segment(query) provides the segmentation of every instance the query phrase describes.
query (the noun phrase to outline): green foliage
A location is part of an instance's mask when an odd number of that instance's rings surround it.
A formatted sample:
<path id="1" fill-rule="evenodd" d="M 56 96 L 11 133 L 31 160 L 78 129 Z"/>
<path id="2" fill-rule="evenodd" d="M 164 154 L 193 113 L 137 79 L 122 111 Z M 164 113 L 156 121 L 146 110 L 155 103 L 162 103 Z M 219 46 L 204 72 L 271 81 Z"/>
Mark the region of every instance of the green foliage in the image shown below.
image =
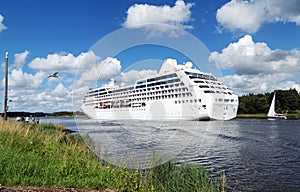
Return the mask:
<path id="1" fill-rule="evenodd" d="M 241 114 L 248 114 L 267 113 L 269 109 L 273 97 L 273 93 L 267 93 L 263 94 L 258 94 L 256 95 L 252 94 L 246 95 L 239 97 L 239 106 L 238 113 Z M 276 112 L 281 113 L 294 113 L 297 111 L 295 110 L 300 110 L 300 94 L 295 90 L 297 89 L 292 89 L 288 90 L 276 90 L 276 102 L 275 104 L 276 108 Z"/>
<path id="2" fill-rule="evenodd" d="M 198 166 L 194 164 L 185 164 L 180 166 L 176 166 L 175 162 L 168 162 L 164 164 L 154 168 L 153 171 L 153 181 L 157 187 L 158 191 L 174 192 L 181 191 L 207 191 L 205 192 L 212 191 L 218 191 L 221 186 L 210 177 L 207 175 L 206 170 L 202 167 Z"/>
<path id="3" fill-rule="evenodd" d="M 57 112 L 49 113 L 46 115 L 54 117 L 66 117 L 81 116 L 85 116 L 83 112 L 78 111 L 74 112 L 70 111 L 61 111 Z"/>
<path id="4" fill-rule="evenodd" d="M 175 166 L 175 162 L 170 162 L 153 168 L 148 170 L 131 170 L 101 163 L 97 157 L 85 144 L 79 135 L 66 135 L 62 132 L 62 128 L 52 124 L 29 124 L 18 122 L 9 122 L 0 120 L 0 184 L 7 185 L 42 186 L 60 186 L 76 188 L 88 188 L 101 189 L 106 188 L 115 189 L 118 191 L 153 191 L 218 191 L 220 187 L 208 176 L 203 168 L 195 165 Z"/>

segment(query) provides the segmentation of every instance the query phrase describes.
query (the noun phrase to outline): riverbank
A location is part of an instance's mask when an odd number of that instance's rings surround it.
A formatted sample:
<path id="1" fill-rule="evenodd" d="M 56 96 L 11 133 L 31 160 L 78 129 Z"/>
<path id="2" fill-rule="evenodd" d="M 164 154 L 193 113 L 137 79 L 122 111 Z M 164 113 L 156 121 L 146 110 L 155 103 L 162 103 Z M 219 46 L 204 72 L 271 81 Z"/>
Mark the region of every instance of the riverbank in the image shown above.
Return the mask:
<path id="1" fill-rule="evenodd" d="M 237 114 L 237 118 L 254 118 L 265 119 L 267 118 L 267 114 L 263 113 L 259 113 L 255 114 Z M 300 119 L 300 111 L 296 111 L 295 113 L 291 113 L 285 114 L 283 115 L 286 115 L 288 119 Z"/>
<path id="2" fill-rule="evenodd" d="M 70 189 L 81 189 L 81 191 L 102 191 L 106 190 L 115 191 L 188 191 L 191 189 L 198 191 L 220 191 L 225 189 L 225 177 L 213 179 L 207 174 L 204 168 L 191 164 L 176 166 L 175 162 L 168 162 L 162 165 L 146 170 L 131 170 L 114 166 L 108 163 L 101 162 L 85 144 L 79 135 L 74 134 L 66 135 L 63 131 L 64 127 L 51 124 L 35 124 L 12 121 L 4 121 L 0 118 L 0 160 L 1 164 L 0 171 L 0 189 L 1 191 L 11 188 L 18 188 L 18 186 L 32 186 L 30 189 L 36 187 L 55 192 L 56 188 L 69 190 Z"/>

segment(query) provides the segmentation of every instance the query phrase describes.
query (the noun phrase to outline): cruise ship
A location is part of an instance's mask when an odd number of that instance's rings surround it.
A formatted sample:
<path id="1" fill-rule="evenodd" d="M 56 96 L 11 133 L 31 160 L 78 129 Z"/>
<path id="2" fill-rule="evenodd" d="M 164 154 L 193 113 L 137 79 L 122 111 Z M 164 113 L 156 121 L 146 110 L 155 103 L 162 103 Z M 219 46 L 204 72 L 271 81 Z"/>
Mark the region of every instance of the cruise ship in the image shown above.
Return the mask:
<path id="1" fill-rule="evenodd" d="M 119 86 L 113 78 L 108 84 L 98 88 L 90 89 L 84 97 L 81 108 L 86 115 L 93 119 L 104 120 L 196 120 L 229 120 L 235 118 L 238 110 L 238 96 L 220 81 L 211 74 L 202 72 L 194 68 L 192 62 L 187 62 L 184 64 L 177 64 L 177 61 L 173 59 L 168 59 L 164 61 L 158 74 L 154 76 L 137 80 L 134 84 L 128 85 L 121 84 Z"/>

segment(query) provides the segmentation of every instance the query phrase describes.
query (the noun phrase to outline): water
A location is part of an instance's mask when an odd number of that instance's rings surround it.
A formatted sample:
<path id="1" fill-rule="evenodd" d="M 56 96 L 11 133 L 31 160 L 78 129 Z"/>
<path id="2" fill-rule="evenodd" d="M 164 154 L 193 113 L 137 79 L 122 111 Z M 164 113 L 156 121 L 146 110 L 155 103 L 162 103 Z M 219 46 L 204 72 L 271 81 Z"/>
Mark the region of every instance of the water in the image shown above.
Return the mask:
<path id="1" fill-rule="evenodd" d="M 93 141 L 93 148 L 97 154 L 107 161 L 123 166 L 135 168 L 154 166 L 151 162 L 153 162 L 153 153 L 163 154 L 167 157 L 157 163 L 161 163 L 171 158 L 176 158 L 179 163 L 190 162 L 200 164 L 204 166 L 209 170 L 211 174 L 218 176 L 224 173 L 226 176 L 228 187 L 228 191 L 300 191 L 300 120 L 287 120 L 271 121 L 264 119 L 238 119 L 222 122 L 213 121 L 207 122 L 199 122 L 195 121 L 181 122 L 123 121 L 124 122 L 114 121 L 99 122 L 83 119 L 76 119 L 77 126 L 73 119 L 42 119 L 42 122 L 50 122 L 62 124 L 71 129 L 79 129 L 83 136 L 88 134 Z"/>

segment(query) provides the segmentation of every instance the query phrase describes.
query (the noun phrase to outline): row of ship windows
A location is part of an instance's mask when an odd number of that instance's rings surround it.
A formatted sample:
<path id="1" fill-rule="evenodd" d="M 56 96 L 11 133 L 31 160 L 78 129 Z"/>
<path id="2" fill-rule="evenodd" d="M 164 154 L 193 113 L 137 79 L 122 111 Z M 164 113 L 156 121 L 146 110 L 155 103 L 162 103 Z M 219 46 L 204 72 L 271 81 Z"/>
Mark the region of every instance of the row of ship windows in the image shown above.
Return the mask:
<path id="1" fill-rule="evenodd" d="M 218 91 L 206 90 L 205 89 L 204 93 L 220 93 L 232 95 L 232 93 L 231 92 L 227 92 L 221 91 L 222 92 Z"/>
<path id="2" fill-rule="evenodd" d="M 222 90 L 229 90 L 225 87 L 221 87 L 217 86 L 218 87 L 213 86 L 203 85 L 199 85 L 199 88 L 215 88 L 220 90 L 224 89 Z"/>
<path id="3" fill-rule="evenodd" d="M 166 75 L 154 78 L 152 78 L 145 80 L 138 81 L 137 84 L 143 84 L 147 82 L 151 82 L 156 81 L 173 78 L 177 77 L 177 74 L 175 73 L 167 75 Z M 166 84 L 175 83 L 180 81 L 181 80 L 177 78 L 175 79 L 164 81 L 157 82 L 149 84 L 148 83 L 148 87 L 159 85 L 163 85 Z M 103 93 L 101 94 L 107 94 L 107 92 L 105 88 L 101 88 L 103 89 L 99 89 L 91 91 L 88 93 L 91 95 L 96 93 L 97 94 L 101 92 Z M 119 92 L 133 90 L 134 88 L 134 86 L 133 86 L 122 89 L 110 91 L 113 92 Z M 136 86 L 136 88 L 143 88 L 147 86 L 145 85 L 138 85 L 140 86 Z"/>
<path id="4" fill-rule="evenodd" d="M 138 84 L 142 84 L 147 82 L 151 82 L 161 80 L 172 78 L 177 77 L 177 74 L 175 73 L 167 75 L 156 77 L 157 78 L 152 78 L 145 80 L 141 80 L 136 83 Z"/>
<path id="5" fill-rule="evenodd" d="M 105 92 L 92 93 L 90 92 L 85 96 L 87 97 L 91 97 L 101 95 L 99 96 L 106 95 L 117 95 L 133 93 L 138 92 L 142 92 L 147 90 L 149 91 L 157 89 L 166 89 L 175 87 L 184 86 L 184 83 L 181 82 L 181 83 L 166 85 L 158 85 L 154 87 L 150 87 L 142 89 L 129 89 L 131 90 L 126 89 L 116 90 L 108 91 L 108 94 L 105 90 Z"/>
<path id="6" fill-rule="evenodd" d="M 211 84 L 218 85 L 222 85 L 222 84 L 218 82 L 208 81 L 198 80 L 194 80 L 195 83 L 202 83 Z"/>
<path id="7" fill-rule="evenodd" d="M 175 94 L 176 95 L 159 96 L 143 98 L 128 99 L 131 101 L 137 101 L 154 100 L 167 99 L 176 98 L 180 98 L 180 96 L 178 96 Z M 201 99 L 193 99 L 195 100 L 189 99 L 191 100 L 174 101 L 176 105 L 177 104 L 183 103 L 187 102 L 186 103 L 190 102 L 191 103 L 196 102 L 194 103 L 199 102 L 201 102 Z M 215 101 L 218 102 L 237 102 L 237 99 L 228 99 L 216 98 Z M 90 104 L 86 104 L 88 105 L 92 105 L 95 103 L 93 102 L 88 103 Z M 192 96 L 189 92 L 186 96 Z M 185 97 L 185 95 L 181 95 L 184 97 Z"/>
<path id="8" fill-rule="evenodd" d="M 195 78 L 209 80 L 217 81 L 218 80 L 214 77 L 210 75 L 201 74 L 189 72 L 185 72 L 189 77 L 191 79 L 197 79 Z"/>
<path id="9" fill-rule="evenodd" d="M 191 100 L 193 99 L 189 100 L 181 100 L 175 101 L 174 100 L 175 104 L 179 104 L 183 103 L 181 104 L 188 103 L 190 102 L 191 103 L 199 103 L 197 102 L 201 103 L 201 99 L 196 100 L 198 99 Z M 205 106 L 206 108 L 206 105 Z"/>
<path id="10" fill-rule="evenodd" d="M 148 90 L 148 91 L 158 89 L 162 89 L 175 87 L 184 86 L 184 83 L 180 82 L 182 83 L 173 84 L 165 85 L 156 85 L 155 87 L 151 86 L 153 87 L 148 87 L 147 90 L 144 86 L 144 89 L 138 89 L 129 91 L 129 93 L 133 92 L 132 93 L 145 91 Z M 128 91 L 126 92 L 125 92 L 121 90 L 112 90 L 114 91 L 109 91 L 108 93 L 124 94 L 126 93 L 127 95 Z"/>
<path id="11" fill-rule="evenodd" d="M 215 98 L 215 101 L 218 102 L 224 102 L 222 101 L 227 102 L 237 102 L 237 99 L 227 99 L 217 98 L 219 99 Z"/>
<path id="12" fill-rule="evenodd" d="M 188 91 L 188 88 L 184 87 L 180 88 L 168 89 L 166 89 L 170 87 L 165 87 L 159 86 L 161 87 L 151 88 L 143 89 L 126 92 L 122 92 L 117 94 L 108 94 L 97 96 L 95 94 L 96 98 L 119 97 L 117 96 L 127 95 L 125 96 L 131 95 L 135 95 L 133 96 L 140 95 L 146 95 L 164 94 L 178 92 L 183 92 Z M 136 93 L 142 93 L 140 94 L 134 94 Z M 147 92 L 148 91 L 150 92 Z"/>
<path id="13" fill-rule="evenodd" d="M 188 92 L 188 88 L 179 88 L 177 89 L 173 89 L 157 91 L 144 92 L 136 94 L 131 93 L 117 94 L 108 95 L 97 97 L 98 98 L 105 98 L 109 97 L 111 98 L 120 97 L 120 95 L 122 95 L 128 97 L 128 96 L 131 97 L 143 96 L 156 95 L 172 93 L 184 94 L 186 94 L 182 92 Z"/>
<path id="14" fill-rule="evenodd" d="M 183 93 L 181 94 L 173 94 L 169 95 L 153 96 L 148 97 L 136 98 L 130 100 L 134 101 L 138 101 L 153 100 L 167 99 L 178 98 L 185 97 L 189 97 L 193 95 L 190 93 Z"/>
<path id="15" fill-rule="evenodd" d="M 178 77 L 177 79 L 173 79 L 169 80 L 156 82 L 152 83 L 144 84 L 136 86 L 136 89 L 148 87 L 151 87 L 159 85 L 165 85 L 175 83 L 180 82 L 180 80 Z"/>
<path id="16" fill-rule="evenodd" d="M 187 97 L 191 97 L 192 95 L 193 94 L 189 92 L 187 93 L 172 94 L 166 95 L 154 96 L 150 96 L 137 98 L 133 98 L 129 99 L 131 101 L 139 101 L 152 100 L 169 99 L 176 98 Z M 107 101 L 108 98 L 102 98 L 104 99 L 96 100 L 84 101 L 84 103 L 89 103 L 91 104 L 97 101 L 97 102 L 102 101 Z M 116 99 L 114 98 L 109 98 L 112 99 Z M 141 96 L 143 95 L 139 95 L 137 96 Z M 128 97 L 130 98 L 130 96 Z"/>

